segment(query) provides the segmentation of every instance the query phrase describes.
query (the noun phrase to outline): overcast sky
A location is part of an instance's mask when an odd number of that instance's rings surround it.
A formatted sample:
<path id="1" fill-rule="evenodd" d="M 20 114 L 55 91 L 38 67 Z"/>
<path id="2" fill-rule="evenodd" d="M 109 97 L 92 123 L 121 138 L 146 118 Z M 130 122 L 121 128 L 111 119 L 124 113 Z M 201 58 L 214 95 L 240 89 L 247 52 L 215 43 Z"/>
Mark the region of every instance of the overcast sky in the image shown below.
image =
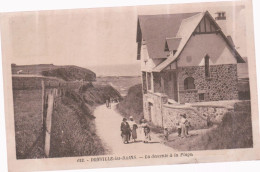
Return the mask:
<path id="1" fill-rule="evenodd" d="M 196 4 L 198 5 L 170 5 L 150 6 L 128 7 L 99 8 L 93 9 L 82 9 L 64 10 L 16 13 L 10 13 L 6 21 L 8 24 L 2 30 L 2 34 L 8 33 L 10 38 L 6 44 L 8 51 L 4 54 L 13 60 L 12 62 L 18 64 L 28 64 L 51 63 L 58 65 L 66 65 L 71 64 L 84 67 L 95 66 L 108 65 L 135 64 L 139 62 L 136 59 L 137 48 L 136 39 L 137 17 L 139 15 L 175 13 L 209 11 L 215 17 L 215 12 L 220 11 L 227 11 L 226 29 L 227 33 L 231 35 L 242 56 L 246 56 L 245 41 L 246 28 L 244 20 L 245 14 L 243 6 L 223 6 L 219 7 L 213 4 L 209 6 Z"/>

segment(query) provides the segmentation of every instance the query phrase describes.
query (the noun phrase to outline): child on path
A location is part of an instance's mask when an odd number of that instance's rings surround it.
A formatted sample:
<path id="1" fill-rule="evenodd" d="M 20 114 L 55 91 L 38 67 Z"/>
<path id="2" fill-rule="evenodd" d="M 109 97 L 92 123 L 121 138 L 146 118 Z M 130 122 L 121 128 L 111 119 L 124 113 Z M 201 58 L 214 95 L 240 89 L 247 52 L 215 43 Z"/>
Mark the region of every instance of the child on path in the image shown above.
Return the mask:
<path id="1" fill-rule="evenodd" d="M 151 140 L 150 133 L 150 129 L 148 125 L 149 124 L 147 124 L 145 119 L 142 119 L 141 128 L 143 129 L 144 137 L 143 143 L 144 142 L 145 143 L 149 143 L 147 142 Z"/>
<path id="2" fill-rule="evenodd" d="M 169 133 L 168 128 L 166 126 L 164 129 L 164 140 L 167 141 L 168 141 Z"/>
<path id="3" fill-rule="evenodd" d="M 178 137 L 181 137 L 181 126 L 179 121 L 178 123 L 176 123 L 177 130 L 178 134 Z"/>
<path id="4" fill-rule="evenodd" d="M 185 126 L 186 136 L 189 136 L 189 129 L 191 126 L 190 122 L 186 119 Z"/>

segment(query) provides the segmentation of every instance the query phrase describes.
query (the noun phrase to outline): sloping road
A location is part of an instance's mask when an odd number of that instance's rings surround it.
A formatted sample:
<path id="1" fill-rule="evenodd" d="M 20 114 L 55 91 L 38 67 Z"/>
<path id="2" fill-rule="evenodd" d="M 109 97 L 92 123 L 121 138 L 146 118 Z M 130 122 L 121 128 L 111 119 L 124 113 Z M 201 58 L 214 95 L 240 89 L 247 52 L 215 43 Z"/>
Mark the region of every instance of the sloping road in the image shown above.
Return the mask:
<path id="1" fill-rule="evenodd" d="M 121 134 L 120 130 L 120 126 L 123 118 L 119 113 L 115 111 L 115 104 L 112 104 L 112 108 L 108 109 L 105 105 L 101 105 L 95 109 L 94 114 L 96 118 L 96 127 L 98 136 L 100 137 L 110 151 L 111 154 L 121 154 L 125 153 L 132 154 L 156 154 L 169 153 L 174 151 L 173 149 L 169 147 L 162 144 L 158 138 L 152 135 L 152 139 L 151 143 L 135 142 L 136 143 L 123 144 L 120 134 Z"/>

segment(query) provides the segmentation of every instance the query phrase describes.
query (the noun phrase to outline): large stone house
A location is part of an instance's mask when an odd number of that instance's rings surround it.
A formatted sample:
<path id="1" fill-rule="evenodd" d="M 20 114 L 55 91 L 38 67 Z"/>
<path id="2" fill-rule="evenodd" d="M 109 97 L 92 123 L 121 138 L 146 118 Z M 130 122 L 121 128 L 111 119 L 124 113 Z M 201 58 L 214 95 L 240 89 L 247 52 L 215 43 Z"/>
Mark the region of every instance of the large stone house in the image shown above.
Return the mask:
<path id="1" fill-rule="evenodd" d="M 238 53 L 230 36 L 226 36 L 216 20 L 226 20 L 225 12 L 220 12 L 218 17 L 214 19 L 208 11 L 204 12 L 155 15 L 142 15 L 138 16 L 137 31 L 137 36 L 136 40 L 138 45 L 137 55 L 137 59 L 141 61 L 141 65 L 144 103 L 144 117 L 158 125 L 163 125 L 163 115 L 164 111 L 163 106 L 171 104 L 180 106 L 185 103 L 204 102 L 224 100 L 231 100 L 238 99 L 237 78 L 237 63 L 245 63 L 243 59 Z"/>

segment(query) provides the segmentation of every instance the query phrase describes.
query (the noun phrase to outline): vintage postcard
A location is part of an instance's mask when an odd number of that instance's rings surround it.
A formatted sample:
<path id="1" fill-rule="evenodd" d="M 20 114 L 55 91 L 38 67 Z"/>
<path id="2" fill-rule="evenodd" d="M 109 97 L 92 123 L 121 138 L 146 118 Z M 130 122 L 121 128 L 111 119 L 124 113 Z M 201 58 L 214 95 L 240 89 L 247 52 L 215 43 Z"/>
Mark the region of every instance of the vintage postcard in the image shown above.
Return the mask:
<path id="1" fill-rule="evenodd" d="M 79 169 L 171 164 L 252 160 L 260 160 L 259 119 L 257 101 L 256 75 L 252 5 L 250 0 L 237 1 L 201 3 L 119 7 L 57 10 L 26 12 L 13 12 L 0 14 L 1 39 L 3 64 L 4 91 L 8 162 L 9 171 L 26 171 Z"/>

